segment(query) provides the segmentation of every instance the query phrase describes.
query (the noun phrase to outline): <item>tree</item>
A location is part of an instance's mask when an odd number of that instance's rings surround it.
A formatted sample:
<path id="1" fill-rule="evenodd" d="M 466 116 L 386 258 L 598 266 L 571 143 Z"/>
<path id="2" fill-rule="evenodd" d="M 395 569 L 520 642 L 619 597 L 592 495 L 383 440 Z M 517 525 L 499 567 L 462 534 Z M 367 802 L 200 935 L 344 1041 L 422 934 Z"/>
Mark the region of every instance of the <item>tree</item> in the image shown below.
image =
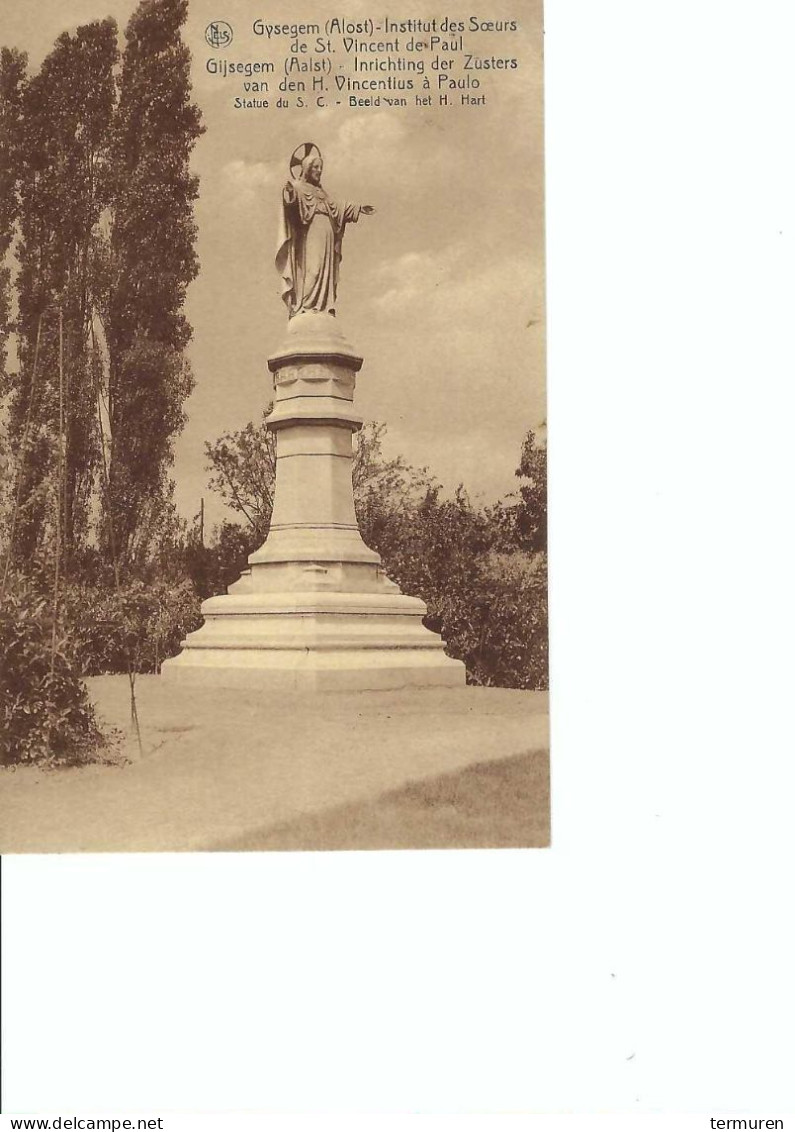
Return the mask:
<path id="1" fill-rule="evenodd" d="M 545 446 L 540 446 L 533 431 L 529 429 L 522 446 L 520 462 L 515 474 L 521 480 L 520 493 L 520 501 L 516 508 L 516 526 L 519 546 L 523 549 L 538 553 L 546 550 L 547 540 L 547 454 Z"/>
<path id="2" fill-rule="evenodd" d="M 8 361 L 7 350 L 12 330 L 12 277 L 9 258 L 19 212 L 20 143 L 22 104 L 27 60 L 25 54 L 3 47 L 0 51 L 0 404 L 11 388 L 11 379 L 7 370 Z M 16 469 L 12 459 L 7 422 L 3 419 L 0 434 L 0 518 L 4 531 L 5 555 L 9 553 L 10 528 L 15 522 L 15 507 L 17 482 Z M 3 563 L 3 579 L 6 575 L 6 562 Z M 17 453 L 26 446 L 18 443 Z"/>
<path id="3" fill-rule="evenodd" d="M 115 22 L 107 19 L 61 35 L 36 76 L 24 83 L 24 56 L 5 50 L 0 61 L 0 382 L 5 374 L 5 345 L 10 329 L 10 278 L 2 260 L 17 227 L 18 373 L 7 379 L 9 440 L 18 452 L 16 558 L 31 564 L 45 547 L 47 558 L 88 554 L 91 523 L 100 511 L 104 546 L 115 562 L 142 562 L 159 531 L 173 526 L 170 477 L 174 437 L 184 423 L 183 405 L 194 383 L 184 353 L 192 332 L 183 313 L 186 288 L 197 272 L 193 210 L 198 180 L 189 173 L 190 152 L 202 129 L 197 108 L 190 101 L 189 53 L 179 34 L 187 13 L 187 0 L 142 0 L 129 23 L 121 73 L 116 80 L 118 54 Z"/>
<path id="4" fill-rule="evenodd" d="M 207 470 L 213 472 L 207 485 L 220 496 L 226 505 L 244 517 L 252 529 L 254 537 L 261 543 L 267 535 L 273 506 L 276 472 L 276 438 L 274 433 L 266 427 L 266 420 L 273 407 L 270 403 L 263 413 L 261 423 L 248 422 L 243 429 L 225 433 L 214 442 L 205 442 L 205 452 L 208 462 Z"/>
<path id="5" fill-rule="evenodd" d="M 173 440 L 184 424 L 184 403 L 194 384 L 184 352 L 193 333 L 182 310 L 188 285 L 198 273 L 193 203 L 198 193 L 198 179 L 190 173 L 189 162 L 194 143 L 203 131 L 198 108 L 191 102 L 190 55 L 179 31 L 187 18 L 187 0 L 143 0 L 128 23 L 111 150 L 113 185 L 106 283 L 102 312 L 108 351 L 109 496 L 106 517 L 112 526 L 117 554 L 130 558 L 135 548 L 135 535 L 156 503 L 167 493 L 168 470 L 173 461 Z"/>
<path id="6" fill-rule="evenodd" d="M 6 390 L 7 345 L 11 330 L 11 270 L 6 260 L 14 235 L 19 209 L 20 147 L 22 104 L 27 62 L 26 54 L 4 47 L 0 52 L 0 397 Z"/>
<path id="7" fill-rule="evenodd" d="M 263 539 L 257 535 L 254 527 L 224 520 L 214 531 L 210 545 L 203 544 L 198 537 L 195 527 L 186 543 L 183 556 L 184 568 L 198 596 L 202 599 L 226 592 L 229 586 L 239 578 L 251 553 L 261 545 Z"/>
<path id="8" fill-rule="evenodd" d="M 205 452 L 211 477 L 208 484 L 230 508 L 243 516 L 261 543 L 267 536 L 273 506 L 276 472 L 276 436 L 265 424 L 273 407 L 270 403 L 264 411 L 260 423 L 249 422 L 243 429 L 225 433 L 215 441 L 205 443 Z M 355 434 L 352 473 L 353 494 L 359 525 L 366 542 L 384 533 L 398 511 L 409 503 L 420 499 L 433 482 L 424 469 L 414 469 L 400 456 L 390 459 L 385 458 L 382 448 L 387 426 L 378 422 L 368 422 Z"/>
<path id="9" fill-rule="evenodd" d="M 8 428 L 18 445 L 28 436 L 26 450 L 21 453 L 19 556 L 28 561 L 54 531 L 66 559 L 85 542 L 89 524 L 91 495 L 99 456 L 95 406 L 95 375 L 88 330 L 91 310 L 93 233 L 107 200 L 106 154 L 114 97 L 113 68 L 117 58 L 115 22 L 107 19 L 61 35 L 36 76 L 27 83 L 22 94 L 17 162 L 19 185 L 18 297 L 19 301 L 18 336 L 19 370 L 12 383 Z"/>
<path id="10" fill-rule="evenodd" d="M 366 422 L 356 436 L 356 447 L 352 473 L 354 502 L 358 523 L 365 543 L 386 557 L 398 533 L 405 528 L 407 519 L 430 493 L 438 493 L 440 487 L 425 468 L 416 468 L 408 464 L 401 455 L 388 459 L 383 455 L 383 443 L 388 427 L 382 422 Z"/>

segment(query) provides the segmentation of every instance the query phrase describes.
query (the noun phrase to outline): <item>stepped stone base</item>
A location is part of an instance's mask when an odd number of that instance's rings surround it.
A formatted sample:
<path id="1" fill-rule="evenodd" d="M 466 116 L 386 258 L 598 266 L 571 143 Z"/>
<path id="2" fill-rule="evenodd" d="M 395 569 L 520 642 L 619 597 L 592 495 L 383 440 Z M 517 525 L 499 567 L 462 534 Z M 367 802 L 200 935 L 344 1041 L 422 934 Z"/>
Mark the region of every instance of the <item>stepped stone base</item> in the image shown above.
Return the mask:
<path id="1" fill-rule="evenodd" d="M 464 664 L 446 657 L 441 638 L 423 627 L 424 602 L 398 593 L 312 593 L 231 594 L 208 599 L 201 608 L 206 623 L 183 642 L 183 652 L 162 665 L 162 677 L 166 682 L 197 686 L 256 688 L 279 691 L 298 690 L 339 691 L 396 689 L 406 687 L 453 687 L 465 684 Z"/>
<path id="2" fill-rule="evenodd" d="M 267 690 L 384 690 L 411 687 L 451 687 L 465 685 L 464 663 L 446 657 L 442 638 L 423 627 L 426 606 L 420 599 L 403 595 L 383 570 L 379 555 L 365 544 L 358 529 L 352 494 L 352 434 L 361 427 L 361 419 L 353 410 L 355 380 L 362 362 L 329 314 L 303 314 L 291 320 L 284 343 L 268 362 L 274 376 L 275 406 L 266 423 L 277 435 L 277 469 L 274 507 L 268 540 L 249 557 L 249 567 L 225 595 L 212 598 L 201 605 L 205 624 L 183 642 L 180 655 L 164 663 L 161 675 L 166 682 L 205 686 L 256 688 Z"/>
<path id="3" fill-rule="evenodd" d="M 314 651 L 280 650 L 278 654 L 267 650 L 244 649 L 219 651 L 194 649 L 181 655 L 178 665 L 170 660 L 163 665 L 162 676 L 167 683 L 188 687 L 258 689 L 270 692 L 297 692 L 394 691 L 407 688 L 460 687 L 465 683 L 459 662 L 424 652 L 406 650 L 401 653 L 368 649 Z"/>

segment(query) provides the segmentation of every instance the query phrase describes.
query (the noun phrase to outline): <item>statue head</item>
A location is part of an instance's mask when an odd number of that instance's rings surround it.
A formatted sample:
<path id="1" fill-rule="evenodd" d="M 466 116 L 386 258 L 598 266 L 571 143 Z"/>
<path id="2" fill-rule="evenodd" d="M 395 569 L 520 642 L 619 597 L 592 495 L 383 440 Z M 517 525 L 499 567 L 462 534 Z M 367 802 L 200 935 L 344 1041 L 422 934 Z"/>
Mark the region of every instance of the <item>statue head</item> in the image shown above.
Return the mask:
<path id="1" fill-rule="evenodd" d="M 317 186 L 320 186 L 323 167 L 323 163 L 322 158 L 318 152 L 308 154 L 301 164 L 301 179 Z"/>
<path id="2" fill-rule="evenodd" d="M 302 181 L 319 186 L 323 168 L 323 160 L 319 148 L 314 143 L 306 142 L 296 148 L 290 160 L 290 175 L 295 180 Z"/>

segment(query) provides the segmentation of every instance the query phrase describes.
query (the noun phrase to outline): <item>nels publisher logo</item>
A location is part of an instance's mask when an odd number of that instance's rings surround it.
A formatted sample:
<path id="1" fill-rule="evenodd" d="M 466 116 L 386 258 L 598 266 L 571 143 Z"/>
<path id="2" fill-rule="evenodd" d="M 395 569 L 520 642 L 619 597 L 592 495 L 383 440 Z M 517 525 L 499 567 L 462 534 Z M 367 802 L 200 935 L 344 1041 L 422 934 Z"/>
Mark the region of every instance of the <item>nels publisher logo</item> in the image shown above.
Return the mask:
<path id="1" fill-rule="evenodd" d="M 230 24 L 224 21 L 213 21 L 207 27 L 205 33 L 205 38 L 210 47 L 216 50 L 228 47 L 231 43 L 233 38 L 233 30 Z"/>

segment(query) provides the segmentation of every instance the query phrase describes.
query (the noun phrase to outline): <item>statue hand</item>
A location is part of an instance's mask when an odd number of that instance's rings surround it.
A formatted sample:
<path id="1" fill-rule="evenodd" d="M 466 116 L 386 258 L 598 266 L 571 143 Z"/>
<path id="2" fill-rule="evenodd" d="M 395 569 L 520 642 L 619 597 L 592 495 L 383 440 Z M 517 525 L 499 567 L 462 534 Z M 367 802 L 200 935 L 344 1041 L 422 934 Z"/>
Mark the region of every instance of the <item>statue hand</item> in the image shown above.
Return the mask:
<path id="1" fill-rule="evenodd" d="M 371 205 L 362 205 L 361 210 L 365 215 L 370 215 L 376 212 L 375 208 Z"/>
<path id="2" fill-rule="evenodd" d="M 285 185 L 283 191 L 283 196 L 285 203 L 292 203 L 296 198 L 295 186 L 289 180 Z"/>

